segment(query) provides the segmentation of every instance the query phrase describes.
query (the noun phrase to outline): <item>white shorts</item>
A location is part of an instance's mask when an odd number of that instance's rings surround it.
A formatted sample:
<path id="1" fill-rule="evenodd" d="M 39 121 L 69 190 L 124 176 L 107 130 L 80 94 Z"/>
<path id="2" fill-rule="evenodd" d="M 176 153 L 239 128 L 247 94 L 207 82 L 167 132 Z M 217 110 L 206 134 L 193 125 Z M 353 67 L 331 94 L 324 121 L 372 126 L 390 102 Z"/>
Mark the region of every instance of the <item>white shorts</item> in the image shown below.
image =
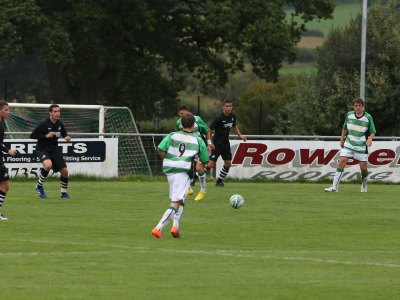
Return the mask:
<path id="1" fill-rule="evenodd" d="M 178 173 L 174 174 L 167 174 L 167 178 L 169 183 L 170 188 L 169 193 L 169 198 L 171 202 L 185 201 L 186 195 L 190 187 L 190 179 L 188 174 L 186 173 Z"/>
<path id="2" fill-rule="evenodd" d="M 355 152 L 345 148 L 342 148 L 340 155 L 342 158 L 342 156 L 345 157 L 352 158 L 361 162 L 366 162 L 368 159 L 368 154 L 363 154 Z"/>

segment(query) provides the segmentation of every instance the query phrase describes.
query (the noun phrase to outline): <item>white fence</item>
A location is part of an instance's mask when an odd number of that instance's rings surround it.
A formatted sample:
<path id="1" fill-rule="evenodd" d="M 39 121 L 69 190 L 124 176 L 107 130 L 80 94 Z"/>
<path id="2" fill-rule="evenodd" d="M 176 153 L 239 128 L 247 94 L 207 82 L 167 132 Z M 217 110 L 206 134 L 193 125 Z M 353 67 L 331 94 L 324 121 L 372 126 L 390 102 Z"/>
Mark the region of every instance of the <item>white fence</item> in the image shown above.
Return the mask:
<path id="1" fill-rule="evenodd" d="M 228 176 L 232 178 L 245 179 L 315 180 L 327 178 L 332 178 L 336 168 L 340 149 L 338 136 L 268 136 L 256 135 L 248 136 L 248 141 L 244 143 L 231 135 L 231 147 L 233 156 L 231 169 Z M 108 143 L 104 150 L 104 156 L 96 168 L 95 158 L 91 161 L 78 161 L 77 156 L 88 157 L 102 157 L 85 151 L 94 151 L 101 148 L 95 147 L 79 145 L 81 153 L 75 153 L 74 146 L 67 147 L 63 146 L 68 165 L 72 172 L 88 174 L 82 171 L 98 169 L 94 174 L 105 177 L 135 174 L 162 175 L 162 161 L 157 154 L 156 147 L 166 134 L 108 133 L 99 134 L 87 133 L 69 133 L 73 138 L 72 142 L 84 143 L 89 141 L 114 139 L 113 143 Z M 400 182 L 400 146 L 398 137 L 376 137 L 371 148 L 368 163 L 371 181 L 385 181 Z M 29 162 L 23 157 L 34 157 L 33 146 L 35 141 L 27 139 L 11 139 L 6 142 L 31 149 L 15 159 L 5 156 L 4 160 L 12 175 L 17 172 L 21 175 L 35 176 L 35 168 L 39 168 L 36 161 Z M 140 139 L 147 159 L 145 168 L 125 167 L 137 163 L 133 152 L 123 148 L 124 154 L 119 146 L 131 138 Z M 350 161 L 342 180 L 353 180 L 359 178 L 359 169 L 356 162 Z M 222 160 L 218 159 L 216 171 L 217 175 L 222 167 Z M 29 136 L 28 132 L 18 132 L 18 136 Z M 110 168 L 110 172 L 103 171 L 103 167 Z M 114 165 L 119 166 L 115 172 Z"/>

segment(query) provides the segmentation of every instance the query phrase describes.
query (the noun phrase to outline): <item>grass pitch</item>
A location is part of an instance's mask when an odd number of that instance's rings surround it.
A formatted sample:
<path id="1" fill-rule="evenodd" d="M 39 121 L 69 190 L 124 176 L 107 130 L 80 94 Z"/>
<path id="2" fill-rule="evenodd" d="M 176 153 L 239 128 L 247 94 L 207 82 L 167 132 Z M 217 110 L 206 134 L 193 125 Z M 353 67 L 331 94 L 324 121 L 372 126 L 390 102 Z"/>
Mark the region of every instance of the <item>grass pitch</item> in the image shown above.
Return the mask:
<path id="1" fill-rule="evenodd" d="M 193 196 L 189 196 L 181 224 L 182 239 L 172 239 L 168 227 L 162 239 L 156 239 L 149 234 L 167 207 L 168 185 L 166 181 L 70 181 L 70 191 L 73 198 L 66 200 L 58 199 L 59 189 L 57 181 L 48 181 L 45 186 L 49 199 L 39 199 L 33 190 L 34 182 L 14 181 L 2 211 L 10 220 L 0 223 L 0 299 L 242 299 L 398 299 L 400 294 L 400 185 L 369 184 L 369 193 L 361 193 L 359 184 L 342 184 L 339 193 L 324 193 L 323 188 L 330 185 L 298 183 L 271 183 L 227 182 L 225 188 L 215 188 L 212 182 L 208 182 L 208 192 L 206 198 L 198 204 L 193 201 L 199 186 Z M 236 211 L 229 206 L 229 197 L 237 192 L 245 197 L 245 207 Z"/>

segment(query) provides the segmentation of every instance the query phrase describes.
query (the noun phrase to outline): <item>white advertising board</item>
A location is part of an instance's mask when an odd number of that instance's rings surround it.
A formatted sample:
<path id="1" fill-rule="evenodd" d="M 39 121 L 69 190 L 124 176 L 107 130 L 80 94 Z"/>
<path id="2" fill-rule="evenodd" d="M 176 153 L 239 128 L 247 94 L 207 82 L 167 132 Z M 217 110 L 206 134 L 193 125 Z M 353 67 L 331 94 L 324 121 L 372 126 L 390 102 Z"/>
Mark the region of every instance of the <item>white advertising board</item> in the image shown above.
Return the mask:
<path id="1" fill-rule="evenodd" d="M 59 146 L 62 151 L 65 160 L 69 170 L 69 175 L 75 175 L 79 174 L 92 176 L 107 177 L 118 177 L 118 138 L 112 138 L 101 139 L 95 138 L 89 138 L 81 139 L 77 138 L 67 142 L 60 139 Z M 3 160 L 9 171 L 10 177 L 20 176 L 37 177 L 40 169 L 42 165 L 36 155 L 36 141 L 29 139 L 7 139 L 3 142 L 8 148 L 18 150 L 19 154 L 15 156 L 3 155 Z"/>
<path id="2" fill-rule="evenodd" d="M 327 178 L 332 179 L 335 173 L 337 167 L 341 149 L 338 141 L 277 141 L 251 140 L 244 142 L 237 140 L 231 140 L 232 160 L 232 165 L 227 177 L 239 179 L 255 179 L 304 180 L 317 180 Z M 372 146 L 369 149 L 368 168 L 370 181 L 381 181 L 400 182 L 400 143 L 393 141 L 374 141 Z M 358 162 L 350 159 L 344 171 L 342 181 L 356 180 L 361 178 Z M 224 162 L 219 158 L 217 162 L 217 166 L 216 171 L 218 176 Z"/>

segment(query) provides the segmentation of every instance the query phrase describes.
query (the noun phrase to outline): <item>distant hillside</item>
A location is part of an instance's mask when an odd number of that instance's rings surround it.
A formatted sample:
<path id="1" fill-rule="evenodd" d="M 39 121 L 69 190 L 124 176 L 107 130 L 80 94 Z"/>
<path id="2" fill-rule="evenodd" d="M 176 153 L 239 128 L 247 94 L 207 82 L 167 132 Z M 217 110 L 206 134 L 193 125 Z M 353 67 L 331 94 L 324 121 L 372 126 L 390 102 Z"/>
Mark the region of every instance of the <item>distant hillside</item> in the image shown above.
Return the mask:
<path id="1" fill-rule="evenodd" d="M 327 20 L 317 21 L 313 21 L 307 24 L 307 29 L 314 31 L 314 30 L 319 31 L 323 33 L 324 37 L 326 37 L 330 30 L 334 27 L 343 27 L 347 25 L 350 19 L 354 18 L 361 13 L 362 9 L 362 1 L 357 0 L 359 1 L 355 1 L 347 3 L 339 3 L 335 10 L 333 14 L 333 19 Z"/>
<path id="2" fill-rule="evenodd" d="M 358 0 L 353 0 L 349 1 L 342 1 L 337 5 L 333 14 L 333 19 L 318 21 L 317 20 L 307 23 L 308 32 L 306 33 L 298 44 L 299 51 L 298 58 L 298 62 L 290 65 L 286 64 L 280 71 L 280 75 L 297 74 L 316 70 L 315 65 L 316 54 L 314 49 L 319 46 L 321 46 L 332 28 L 345 27 L 351 19 L 356 17 L 362 10 L 362 1 Z M 290 10 L 288 10 L 288 15 L 290 15 Z"/>

